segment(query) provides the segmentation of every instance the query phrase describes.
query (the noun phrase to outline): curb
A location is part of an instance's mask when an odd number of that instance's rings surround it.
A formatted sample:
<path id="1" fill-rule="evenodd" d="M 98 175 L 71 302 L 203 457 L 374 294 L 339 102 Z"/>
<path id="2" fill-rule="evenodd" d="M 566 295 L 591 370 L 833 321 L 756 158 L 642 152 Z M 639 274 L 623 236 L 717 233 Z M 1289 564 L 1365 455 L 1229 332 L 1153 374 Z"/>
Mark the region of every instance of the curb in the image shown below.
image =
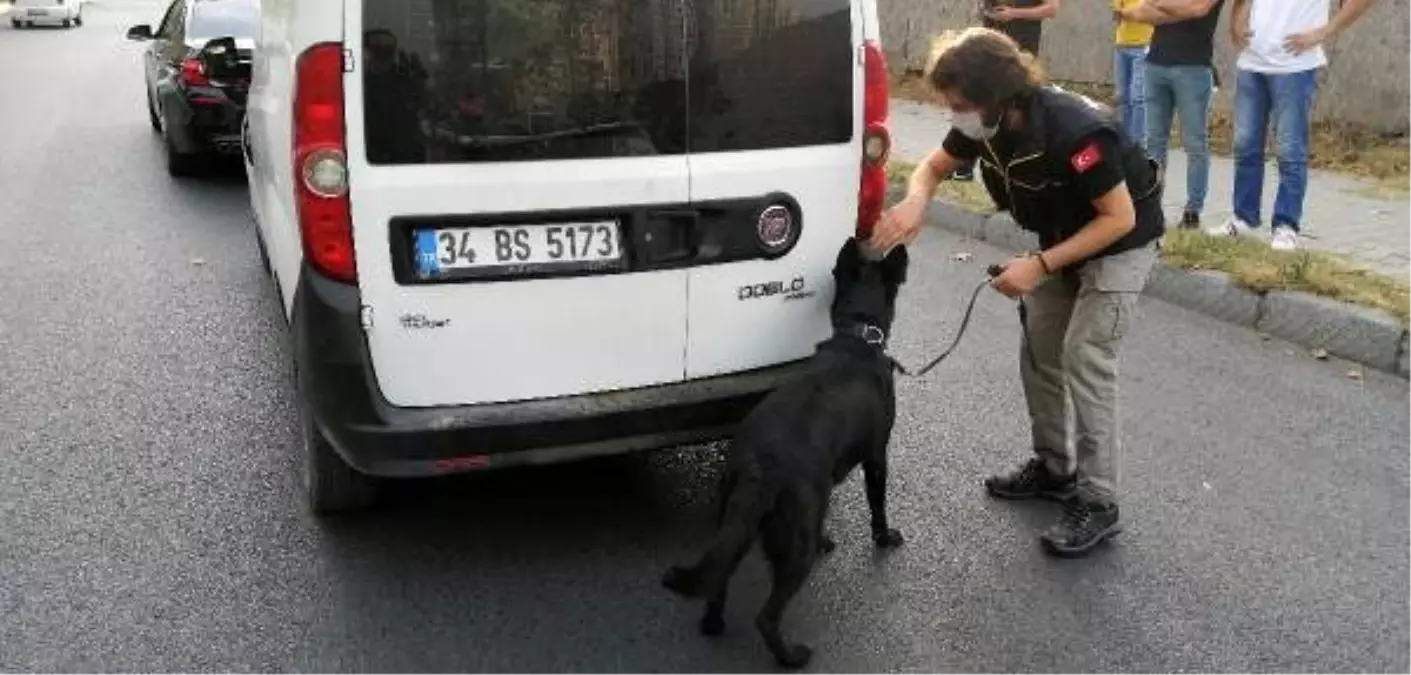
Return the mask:
<path id="1" fill-rule="evenodd" d="M 1272 291 L 1261 293 L 1242 288 L 1222 272 L 1182 269 L 1160 262 L 1154 267 L 1144 294 L 1308 348 L 1326 350 L 1328 354 L 1408 379 L 1411 362 L 1411 337 L 1395 317 L 1381 311 L 1302 292 Z M 977 213 L 937 199 L 928 210 L 928 224 L 1013 251 L 1036 249 L 1037 237 L 1021 228 L 1005 213 Z M 893 189 L 891 197 L 899 200 L 901 193 Z"/>

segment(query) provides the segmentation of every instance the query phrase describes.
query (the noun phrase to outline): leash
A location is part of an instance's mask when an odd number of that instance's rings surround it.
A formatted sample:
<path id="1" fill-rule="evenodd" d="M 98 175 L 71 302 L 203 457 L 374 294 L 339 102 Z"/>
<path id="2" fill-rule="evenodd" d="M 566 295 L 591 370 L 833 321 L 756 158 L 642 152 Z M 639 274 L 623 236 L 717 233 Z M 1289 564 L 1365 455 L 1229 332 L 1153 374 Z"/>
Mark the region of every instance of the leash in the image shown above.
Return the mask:
<path id="1" fill-rule="evenodd" d="M 973 290 L 955 337 L 947 348 L 924 366 L 913 373 L 894 358 L 890 358 L 894 371 L 906 377 L 923 377 L 952 354 L 960 342 L 967 329 L 980 292 L 992 282 L 1004 269 L 998 265 L 992 265 L 987 270 L 987 278 L 981 281 Z M 1037 372 L 1037 365 L 1028 336 L 1027 309 L 1022 299 L 1018 302 L 1018 310 L 1023 342 L 1031 368 Z"/>

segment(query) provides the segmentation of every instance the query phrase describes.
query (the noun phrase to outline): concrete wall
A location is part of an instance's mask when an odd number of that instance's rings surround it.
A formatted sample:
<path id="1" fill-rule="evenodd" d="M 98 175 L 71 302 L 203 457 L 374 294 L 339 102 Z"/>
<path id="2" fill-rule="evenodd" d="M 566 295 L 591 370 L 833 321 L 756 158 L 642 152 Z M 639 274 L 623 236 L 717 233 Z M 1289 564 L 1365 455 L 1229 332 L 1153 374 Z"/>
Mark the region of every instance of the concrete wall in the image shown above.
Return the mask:
<path id="1" fill-rule="evenodd" d="M 1408 30 L 1411 14 L 1407 0 L 1377 0 L 1377 4 L 1328 48 L 1330 66 L 1322 72 L 1316 114 L 1317 118 L 1357 122 L 1386 132 L 1407 133 L 1408 111 L 1411 107 L 1411 71 L 1408 67 L 1408 52 L 1411 48 Z M 1112 73 L 1112 25 L 1109 0 L 1063 0 L 1059 16 L 1045 24 L 1041 58 L 1053 78 L 1089 82 L 1110 82 Z M 922 68 L 931 37 L 945 29 L 976 24 L 975 0 L 879 0 L 883 38 L 893 70 Z M 1227 1 L 1216 36 L 1216 63 L 1224 86 L 1217 96 L 1217 105 L 1228 106 L 1233 91 L 1235 54 L 1228 40 L 1227 24 L 1229 9 Z"/>

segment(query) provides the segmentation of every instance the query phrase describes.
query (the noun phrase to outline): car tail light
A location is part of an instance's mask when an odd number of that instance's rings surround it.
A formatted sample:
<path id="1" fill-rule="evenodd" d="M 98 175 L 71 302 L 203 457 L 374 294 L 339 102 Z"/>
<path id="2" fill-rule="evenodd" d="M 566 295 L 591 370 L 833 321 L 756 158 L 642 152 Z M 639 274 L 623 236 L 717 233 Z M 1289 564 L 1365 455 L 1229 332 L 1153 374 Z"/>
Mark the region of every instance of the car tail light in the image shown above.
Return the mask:
<path id="1" fill-rule="evenodd" d="M 868 40 L 864 46 L 864 69 L 863 140 L 856 229 L 856 236 L 860 241 L 869 238 L 883 211 L 887 186 L 886 164 L 889 154 L 891 141 L 887 123 L 889 103 L 886 61 L 879 43 Z"/>
<path id="2" fill-rule="evenodd" d="M 309 48 L 298 59 L 294 109 L 293 153 L 299 226 L 306 260 L 319 272 L 338 281 L 353 283 L 357 277 L 351 222 L 344 120 L 343 47 L 337 43 L 322 43 Z"/>
<path id="3" fill-rule="evenodd" d="M 210 86 L 210 81 L 206 74 L 204 63 L 198 59 L 194 58 L 186 58 L 181 65 L 181 81 L 188 86 Z"/>

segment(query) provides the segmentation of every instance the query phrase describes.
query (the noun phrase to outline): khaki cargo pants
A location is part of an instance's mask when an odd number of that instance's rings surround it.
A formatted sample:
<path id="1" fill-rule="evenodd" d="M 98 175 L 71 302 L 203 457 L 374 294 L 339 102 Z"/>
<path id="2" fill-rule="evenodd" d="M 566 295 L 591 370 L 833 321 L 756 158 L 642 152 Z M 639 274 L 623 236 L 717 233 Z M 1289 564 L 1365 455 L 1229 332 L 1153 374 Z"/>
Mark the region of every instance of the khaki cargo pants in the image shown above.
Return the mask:
<path id="1" fill-rule="evenodd" d="M 1047 278 L 1025 299 L 1028 315 L 1027 343 L 1021 347 L 1021 376 L 1031 419 L 1034 449 L 1052 471 L 1065 475 L 1076 472 L 1080 490 L 1092 498 L 1116 499 L 1122 459 L 1119 437 L 1119 395 L 1117 386 L 1119 350 L 1157 256 L 1156 243 L 1145 247 L 1090 260 L 1076 271 Z M 1073 411 L 1076 453 L 1070 445 L 1068 413 L 1070 401 Z"/>

